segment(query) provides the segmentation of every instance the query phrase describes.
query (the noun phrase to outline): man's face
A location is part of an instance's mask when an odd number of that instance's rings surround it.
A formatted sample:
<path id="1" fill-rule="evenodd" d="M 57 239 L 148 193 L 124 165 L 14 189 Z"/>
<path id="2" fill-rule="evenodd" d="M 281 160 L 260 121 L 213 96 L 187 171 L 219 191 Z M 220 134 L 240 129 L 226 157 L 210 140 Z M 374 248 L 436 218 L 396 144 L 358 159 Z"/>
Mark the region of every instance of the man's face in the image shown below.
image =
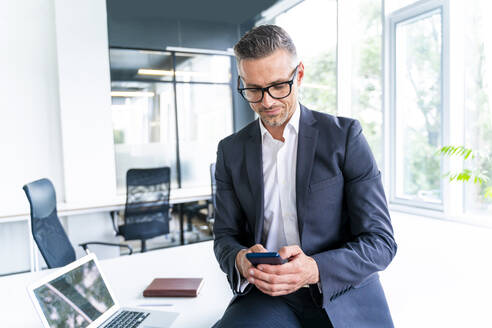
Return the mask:
<path id="1" fill-rule="evenodd" d="M 291 80 L 297 63 L 294 63 L 290 54 L 284 50 L 280 49 L 266 57 L 258 59 L 244 59 L 240 61 L 238 68 L 244 87 L 251 88 L 261 87 L 262 88 L 281 82 L 285 82 Z M 303 77 L 304 68 L 301 62 L 299 65 L 296 77 L 292 86 L 292 92 L 286 98 L 280 99 L 273 98 L 265 91 L 262 101 L 258 103 L 250 103 L 251 108 L 258 114 L 265 125 L 272 127 L 284 126 L 295 110 L 297 99 L 299 86 Z"/>

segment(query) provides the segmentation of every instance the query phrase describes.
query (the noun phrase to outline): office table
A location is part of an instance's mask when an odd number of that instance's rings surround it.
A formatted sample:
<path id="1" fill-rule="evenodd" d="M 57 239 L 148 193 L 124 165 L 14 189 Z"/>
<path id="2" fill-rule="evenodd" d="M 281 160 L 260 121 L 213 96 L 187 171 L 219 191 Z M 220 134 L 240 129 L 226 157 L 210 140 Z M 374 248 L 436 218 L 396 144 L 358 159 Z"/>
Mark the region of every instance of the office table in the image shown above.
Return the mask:
<path id="1" fill-rule="evenodd" d="M 73 202 L 68 203 L 62 202 L 57 203 L 57 208 L 58 216 L 62 217 L 63 216 L 82 215 L 101 212 L 107 212 L 123 210 L 125 206 L 126 199 L 126 195 L 122 194 L 112 198 L 104 199 Z M 211 199 L 211 186 L 206 187 L 183 188 L 177 189 L 171 189 L 169 202 L 172 204 L 179 204 L 203 200 Z M 18 208 L 8 209 L 0 208 L 0 223 L 7 222 L 27 221 L 30 217 L 30 211 L 28 203 L 26 199 L 25 206 Z"/>
<path id="2" fill-rule="evenodd" d="M 104 260 L 100 260 L 101 271 L 105 274 L 108 284 L 112 289 L 121 305 L 130 306 L 137 306 L 144 303 L 150 304 L 161 303 L 172 304 L 172 306 L 148 307 L 150 309 L 177 312 L 181 313 L 173 324 L 171 328 L 198 327 L 211 327 L 222 315 L 232 296 L 225 274 L 221 271 L 213 253 L 213 241 L 209 241 L 189 245 L 165 249 Z M 10 276 L 0 278 L 0 327 L 20 327 L 24 328 L 35 327 L 43 327 L 28 295 L 26 287 L 32 282 L 47 274 L 51 269 L 38 272 L 34 272 Z M 155 277 L 204 277 L 204 284 L 200 293 L 196 298 L 143 298 L 142 293 L 145 288 Z"/>
<path id="3" fill-rule="evenodd" d="M 66 216 L 84 215 L 104 212 L 109 213 L 124 210 L 126 199 L 126 195 L 121 195 L 108 199 L 92 200 L 66 203 L 61 201 L 57 205 L 57 211 L 60 218 Z M 184 245 L 184 221 L 182 207 L 183 203 L 191 202 L 210 199 L 211 195 L 211 189 L 209 185 L 206 187 L 184 188 L 178 189 L 171 189 L 170 197 L 169 201 L 171 205 L 178 205 L 180 212 L 179 218 L 180 236 L 180 244 Z M 18 208 L 8 209 L 0 208 L 0 223 L 17 222 L 24 221 L 30 225 L 30 210 L 26 199 L 25 206 Z M 31 271 L 38 271 L 40 264 L 38 251 L 31 234 L 29 234 L 30 266 Z M 107 219 L 111 219 L 110 215 Z"/>

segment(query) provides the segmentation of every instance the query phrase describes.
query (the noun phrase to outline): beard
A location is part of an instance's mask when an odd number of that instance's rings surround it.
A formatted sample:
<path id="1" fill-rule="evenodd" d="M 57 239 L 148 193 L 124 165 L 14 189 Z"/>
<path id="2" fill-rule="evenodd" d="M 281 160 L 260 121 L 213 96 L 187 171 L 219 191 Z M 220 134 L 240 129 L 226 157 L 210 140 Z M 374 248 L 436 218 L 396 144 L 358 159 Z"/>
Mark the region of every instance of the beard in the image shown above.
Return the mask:
<path id="1" fill-rule="evenodd" d="M 259 112 L 259 114 L 263 123 L 272 127 L 277 127 L 281 126 L 286 122 L 289 117 L 289 112 L 287 108 L 286 107 L 282 109 L 281 109 L 280 113 L 279 113 L 274 116 L 272 116 L 268 115 L 268 111 L 264 108 L 262 108 Z"/>

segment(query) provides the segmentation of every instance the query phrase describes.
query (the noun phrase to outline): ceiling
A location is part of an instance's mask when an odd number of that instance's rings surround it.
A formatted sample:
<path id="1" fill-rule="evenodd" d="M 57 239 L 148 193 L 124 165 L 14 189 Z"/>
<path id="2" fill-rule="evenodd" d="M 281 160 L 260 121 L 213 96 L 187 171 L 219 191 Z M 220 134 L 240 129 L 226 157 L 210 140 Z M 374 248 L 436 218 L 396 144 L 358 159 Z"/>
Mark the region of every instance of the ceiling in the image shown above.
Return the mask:
<path id="1" fill-rule="evenodd" d="M 261 12 L 272 6 L 278 0 L 251 0 L 247 1 L 241 0 L 107 0 L 108 12 L 111 18 L 123 20 L 126 19 L 157 19 L 161 18 L 166 19 L 185 19 L 238 24 L 244 23 L 254 17 Z"/>

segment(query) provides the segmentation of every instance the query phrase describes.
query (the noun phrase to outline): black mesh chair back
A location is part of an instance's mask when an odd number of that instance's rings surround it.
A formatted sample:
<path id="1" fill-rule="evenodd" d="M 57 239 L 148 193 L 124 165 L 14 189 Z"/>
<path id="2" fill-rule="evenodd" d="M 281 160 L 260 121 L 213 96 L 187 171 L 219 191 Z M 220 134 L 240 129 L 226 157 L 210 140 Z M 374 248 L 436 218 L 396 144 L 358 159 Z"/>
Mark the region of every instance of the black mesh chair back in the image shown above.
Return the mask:
<path id="1" fill-rule="evenodd" d="M 124 225 L 119 227 L 119 233 L 127 240 L 142 240 L 142 251 L 146 251 L 145 240 L 169 233 L 169 206 L 170 184 L 170 167 L 160 167 L 162 168 L 140 169 L 131 169 L 127 171 L 126 182 L 127 180 L 127 193 L 126 204 L 124 214 Z"/>
<path id="2" fill-rule="evenodd" d="M 60 222 L 57 214 L 55 190 L 50 180 L 46 179 L 41 179 L 25 185 L 24 184 L 23 189 L 30 203 L 32 235 L 48 267 L 53 268 L 64 266 L 72 262 L 76 259 L 75 251 L 67 236 Z"/>

